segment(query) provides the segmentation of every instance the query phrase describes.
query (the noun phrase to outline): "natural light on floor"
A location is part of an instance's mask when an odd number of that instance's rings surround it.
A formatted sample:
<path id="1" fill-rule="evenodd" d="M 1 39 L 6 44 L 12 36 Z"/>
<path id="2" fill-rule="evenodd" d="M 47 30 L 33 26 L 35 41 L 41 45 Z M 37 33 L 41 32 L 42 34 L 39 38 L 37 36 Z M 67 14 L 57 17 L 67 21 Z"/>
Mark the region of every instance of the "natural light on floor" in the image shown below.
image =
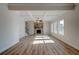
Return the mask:
<path id="1" fill-rule="evenodd" d="M 55 43 L 55 41 L 51 40 L 49 36 L 45 35 L 41 36 L 43 35 L 39 36 L 35 36 L 35 41 L 34 39 L 33 44 L 39 44 L 50 43 Z"/>
<path id="2" fill-rule="evenodd" d="M 33 41 L 33 44 L 43 44 L 44 43 L 42 39 L 41 41 L 39 40 L 37 41 Z"/>
<path id="3" fill-rule="evenodd" d="M 46 35 L 38 35 L 40 36 L 35 36 L 35 39 L 44 39 L 42 40 L 46 39 L 44 40 L 49 39 L 50 39 L 50 37 Z"/>

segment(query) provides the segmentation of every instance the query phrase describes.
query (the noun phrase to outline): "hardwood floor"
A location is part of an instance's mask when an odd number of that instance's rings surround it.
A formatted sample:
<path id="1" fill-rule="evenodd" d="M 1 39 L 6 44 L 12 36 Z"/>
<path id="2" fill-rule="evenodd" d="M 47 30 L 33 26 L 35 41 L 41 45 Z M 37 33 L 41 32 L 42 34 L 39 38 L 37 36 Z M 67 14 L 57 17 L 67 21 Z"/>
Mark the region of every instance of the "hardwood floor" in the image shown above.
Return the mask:
<path id="1" fill-rule="evenodd" d="M 79 51 L 78 51 L 75 49 L 66 44 L 59 40 L 51 36 L 45 35 L 40 35 L 36 36 L 29 36 L 21 39 L 20 42 L 15 45 L 9 49 L 5 51 L 2 53 L 0 54 L 5 55 L 79 55 Z"/>

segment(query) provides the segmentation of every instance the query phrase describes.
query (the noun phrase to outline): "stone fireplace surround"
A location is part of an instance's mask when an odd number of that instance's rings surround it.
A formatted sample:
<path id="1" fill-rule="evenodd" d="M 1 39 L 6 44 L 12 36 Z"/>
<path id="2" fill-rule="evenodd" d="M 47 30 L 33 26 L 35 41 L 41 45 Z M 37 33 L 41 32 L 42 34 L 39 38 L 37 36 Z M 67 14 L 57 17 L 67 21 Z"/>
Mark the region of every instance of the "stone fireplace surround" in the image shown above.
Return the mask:
<path id="1" fill-rule="evenodd" d="M 42 20 L 38 20 L 40 21 L 36 20 L 38 21 L 34 23 L 34 34 L 43 34 L 43 24 Z"/>

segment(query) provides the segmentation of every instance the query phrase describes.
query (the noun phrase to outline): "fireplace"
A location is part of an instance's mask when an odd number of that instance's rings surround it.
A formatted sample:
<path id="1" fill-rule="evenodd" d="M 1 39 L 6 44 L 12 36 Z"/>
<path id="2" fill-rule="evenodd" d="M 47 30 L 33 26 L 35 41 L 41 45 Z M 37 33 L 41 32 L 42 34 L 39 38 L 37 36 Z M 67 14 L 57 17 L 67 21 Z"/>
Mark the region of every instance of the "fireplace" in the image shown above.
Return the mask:
<path id="1" fill-rule="evenodd" d="M 37 30 L 37 34 L 41 34 L 41 30 Z"/>
<path id="2" fill-rule="evenodd" d="M 43 21 L 41 20 L 36 20 L 36 22 L 34 22 L 34 34 L 43 34 Z"/>

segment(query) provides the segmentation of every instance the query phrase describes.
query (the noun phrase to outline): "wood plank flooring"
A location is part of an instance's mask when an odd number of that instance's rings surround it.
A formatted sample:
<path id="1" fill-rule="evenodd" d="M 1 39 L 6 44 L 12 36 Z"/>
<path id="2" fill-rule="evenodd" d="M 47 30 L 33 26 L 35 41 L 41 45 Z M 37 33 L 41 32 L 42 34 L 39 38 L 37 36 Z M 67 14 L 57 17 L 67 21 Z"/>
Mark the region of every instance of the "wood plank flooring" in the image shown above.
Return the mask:
<path id="1" fill-rule="evenodd" d="M 66 44 L 59 40 L 51 36 L 45 35 L 36 35 L 32 36 L 29 36 L 21 39 L 20 42 L 15 45 L 9 49 L 5 51 L 2 53 L 0 54 L 3 55 L 79 55 L 79 51 L 78 51 L 75 49 Z"/>

